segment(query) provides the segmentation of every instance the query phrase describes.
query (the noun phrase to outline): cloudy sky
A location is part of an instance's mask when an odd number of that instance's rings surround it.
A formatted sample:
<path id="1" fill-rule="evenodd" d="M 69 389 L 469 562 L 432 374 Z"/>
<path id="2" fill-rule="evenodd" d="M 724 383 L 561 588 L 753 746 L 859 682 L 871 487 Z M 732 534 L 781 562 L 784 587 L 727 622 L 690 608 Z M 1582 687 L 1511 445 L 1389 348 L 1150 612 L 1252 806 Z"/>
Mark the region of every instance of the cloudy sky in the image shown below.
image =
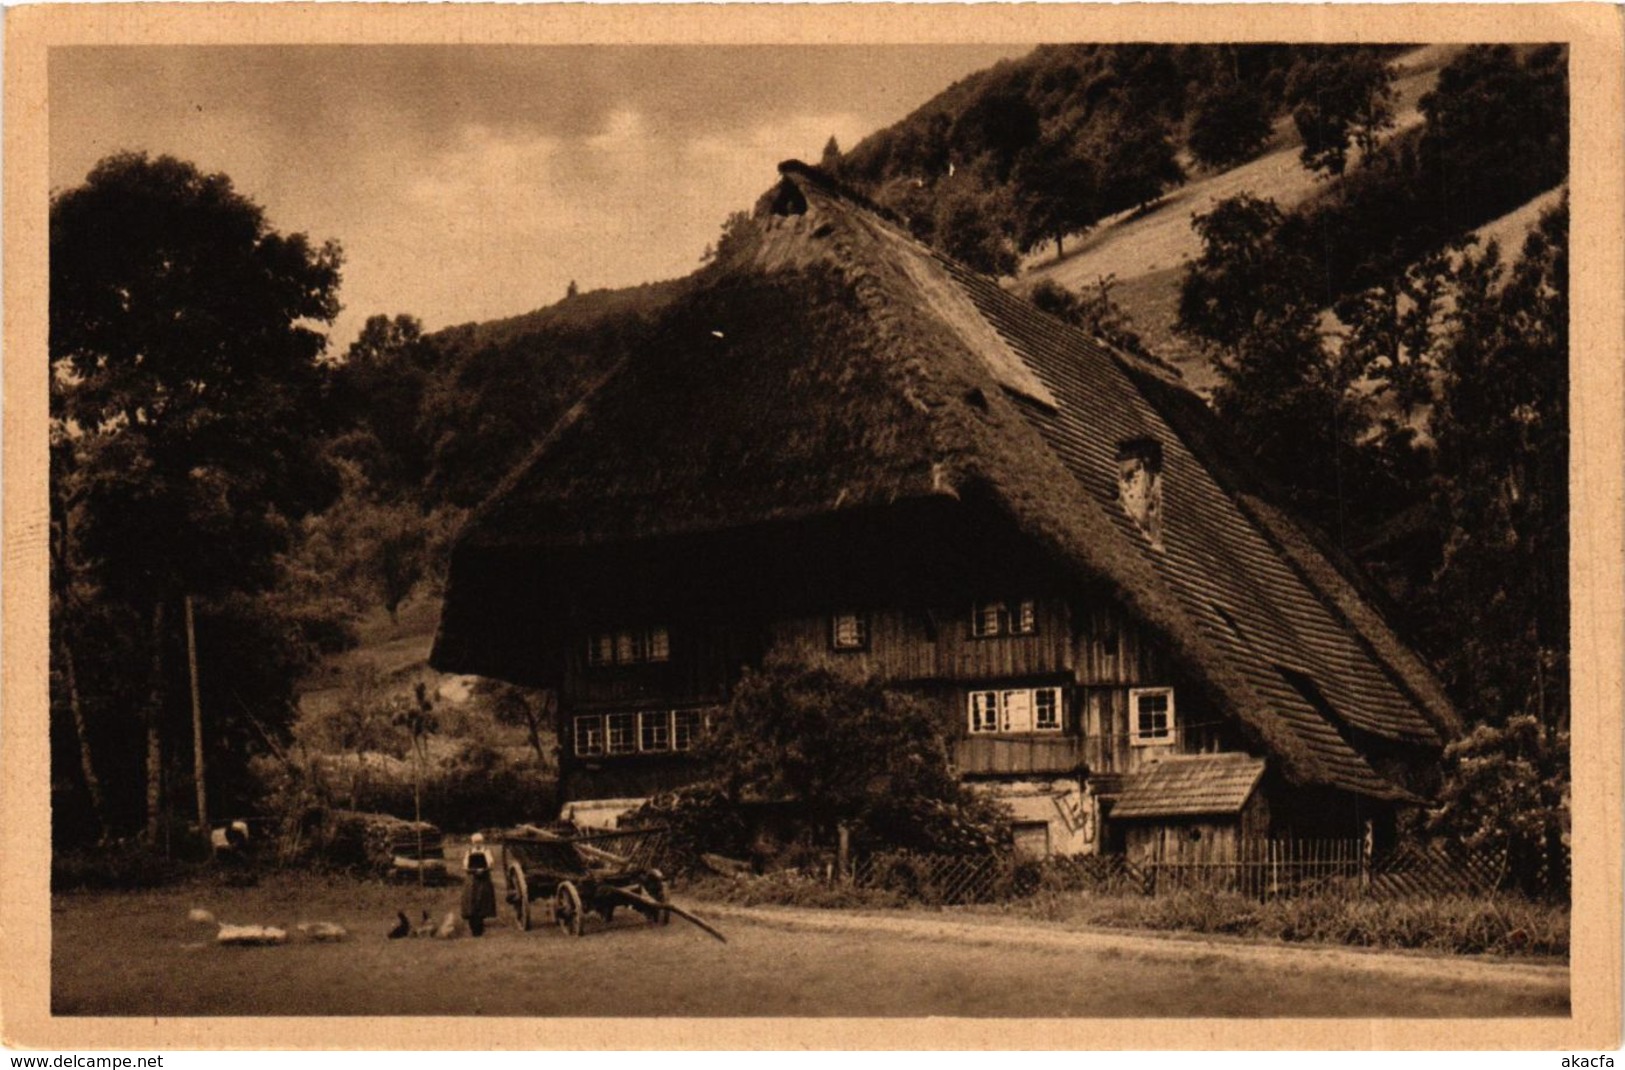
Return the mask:
<path id="1" fill-rule="evenodd" d="M 346 251 L 342 316 L 332 335 L 341 351 L 369 314 L 410 312 L 432 328 L 523 312 L 557 300 L 572 278 L 585 290 L 677 276 L 691 271 L 729 211 L 748 207 L 776 179 L 774 164 L 789 156 L 815 160 L 831 133 L 847 148 L 867 133 L 895 121 L 955 80 L 1028 46 L 627 46 L 117 47 L 53 49 L 49 60 L 52 189 L 72 187 L 101 156 L 124 148 L 172 154 L 231 176 L 239 189 L 261 203 L 276 229 L 340 240 Z"/>

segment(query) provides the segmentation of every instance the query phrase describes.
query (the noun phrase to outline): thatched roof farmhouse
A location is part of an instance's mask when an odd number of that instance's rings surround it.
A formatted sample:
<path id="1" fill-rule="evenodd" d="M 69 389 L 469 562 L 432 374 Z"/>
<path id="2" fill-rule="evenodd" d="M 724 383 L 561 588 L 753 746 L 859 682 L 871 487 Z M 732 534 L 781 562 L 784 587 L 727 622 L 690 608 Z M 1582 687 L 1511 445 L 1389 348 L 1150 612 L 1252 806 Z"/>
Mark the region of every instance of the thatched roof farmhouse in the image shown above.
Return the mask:
<path id="1" fill-rule="evenodd" d="M 559 689 L 566 798 L 639 798 L 693 774 L 682 752 L 743 668 L 781 655 L 878 671 L 934 700 L 953 739 L 961 772 L 1010 798 L 1035 850 L 1111 850 L 1126 823 L 1215 819 L 1145 798 L 1159 784 L 1177 784 L 1187 798 L 1257 798 L 1248 827 L 1275 835 L 1344 835 L 1387 825 L 1395 806 L 1425 798 L 1458 719 L 1430 672 L 1386 624 L 1361 578 L 1314 535 L 1268 502 L 1200 402 L 1166 366 L 1111 349 L 912 239 L 894 220 L 806 165 L 785 163 L 780 181 L 665 317 L 656 343 L 628 359 L 594 387 L 474 515 L 456 546 L 434 665 Z M 1151 774 L 1176 756 L 1230 756 Z"/>

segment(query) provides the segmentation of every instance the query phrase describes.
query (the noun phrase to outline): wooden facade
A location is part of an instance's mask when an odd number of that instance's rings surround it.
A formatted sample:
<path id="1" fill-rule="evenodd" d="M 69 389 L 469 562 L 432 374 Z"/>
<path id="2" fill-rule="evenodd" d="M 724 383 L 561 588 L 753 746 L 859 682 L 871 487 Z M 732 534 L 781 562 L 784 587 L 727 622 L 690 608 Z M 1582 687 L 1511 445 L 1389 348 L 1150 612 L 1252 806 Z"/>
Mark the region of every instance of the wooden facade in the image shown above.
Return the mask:
<path id="1" fill-rule="evenodd" d="M 1065 597 L 1034 596 L 1030 633 L 976 636 L 972 600 L 921 609 L 845 608 L 862 616 L 864 641 L 855 649 L 838 649 L 832 636 L 832 613 L 799 613 L 759 623 L 704 621 L 661 623 L 669 636 L 669 656 L 658 664 L 590 665 L 588 632 L 578 636 L 565 656 L 560 699 L 566 798 L 613 785 L 618 795 L 637 795 L 641 775 L 662 790 L 690 763 L 679 753 L 580 756 L 572 745 L 572 718 L 584 714 L 721 705 L 743 668 L 764 660 L 787 661 L 865 676 L 874 674 L 916 690 L 937 710 L 959 772 L 969 778 L 1072 777 L 1127 774 L 1170 754 L 1214 753 L 1240 746 L 1233 729 L 1206 711 L 1195 690 L 1179 686 L 1165 656 L 1114 604 L 1083 604 Z M 1054 688 L 1061 697 L 1059 730 L 973 733 L 970 729 L 970 695 L 976 691 Z M 1172 741 L 1151 747 L 1136 742 L 1130 696 L 1137 687 L 1172 687 L 1176 702 Z"/>

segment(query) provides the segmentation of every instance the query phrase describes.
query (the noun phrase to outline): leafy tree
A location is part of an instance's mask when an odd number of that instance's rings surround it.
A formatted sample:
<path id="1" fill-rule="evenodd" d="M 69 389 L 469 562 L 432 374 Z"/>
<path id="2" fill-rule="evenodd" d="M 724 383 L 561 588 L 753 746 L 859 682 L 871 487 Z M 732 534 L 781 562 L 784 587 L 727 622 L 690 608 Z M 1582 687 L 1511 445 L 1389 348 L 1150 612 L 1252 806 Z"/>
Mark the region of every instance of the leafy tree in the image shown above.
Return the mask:
<path id="1" fill-rule="evenodd" d="M 275 576 L 274 559 L 290 533 L 287 519 L 317 506 L 333 489 L 316 449 L 324 419 L 324 336 L 313 328 L 335 317 L 341 257 L 337 245 L 313 246 L 304 235 L 281 235 L 268 227 L 261 209 L 234 189 L 229 179 L 169 157 L 121 154 L 100 161 L 81 185 L 53 197 L 50 212 L 50 340 L 52 414 L 61 435 L 72 444 L 61 476 L 73 480 L 82 520 L 76 530 L 79 559 L 104 598 L 139 611 L 145 620 L 147 832 L 156 836 L 161 809 L 163 711 L 174 659 L 165 657 L 183 595 L 217 596 L 264 587 Z"/>
<path id="2" fill-rule="evenodd" d="M 1442 363 L 1441 399 L 1432 424 L 1438 447 L 1436 521 L 1445 538 L 1436 584 L 1439 612 L 1436 628 L 1447 681 L 1462 704 L 1503 733 L 1482 740 L 1484 750 L 1499 748 L 1504 760 L 1533 764 L 1546 813 L 1567 786 L 1547 783 L 1565 772 L 1569 701 L 1568 664 L 1568 214 L 1566 205 L 1544 215 L 1526 240 L 1521 258 L 1508 270 L 1494 244 L 1461 265 L 1451 338 Z M 1543 863 L 1554 872 L 1562 852 L 1559 829 L 1549 820 L 1540 835 Z M 1514 839 L 1525 836 L 1526 828 L 1506 812 L 1498 816 Z M 1466 633 L 1451 624 L 1463 617 L 1474 622 Z"/>
<path id="3" fill-rule="evenodd" d="M 1235 79 L 1222 78 L 1198 93 L 1193 102 L 1187 143 L 1192 154 L 1199 163 L 1217 171 L 1232 166 L 1254 157 L 1268 140 L 1272 132 L 1271 111 L 1264 94 L 1254 87 Z"/>
<path id="4" fill-rule="evenodd" d="M 1015 274 L 1019 262 L 1004 232 L 1006 215 L 1005 203 L 997 190 L 979 187 L 972 176 L 966 175 L 946 180 L 937 187 L 933 232 L 933 243 L 949 256 L 982 273 L 994 276 Z"/>
<path id="5" fill-rule="evenodd" d="M 481 688 L 490 701 L 492 714 L 498 723 L 521 726 L 526 729 L 527 741 L 535 755 L 538 768 L 551 771 L 555 764 L 550 757 L 543 742 L 544 733 L 551 735 L 557 700 L 555 692 L 533 690 L 494 680 L 481 681 Z"/>
<path id="6" fill-rule="evenodd" d="M 1352 387 L 1362 370 L 1349 354 L 1327 349 L 1319 328 L 1319 301 L 1307 282 L 1313 275 L 1292 246 L 1277 239 L 1282 216 L 1275 204 L 1244 195 L 1218 203 L 1210 212 L 1194 216 L 1193 225 L 1203 241 L 1203 253 L 1188 265 L 1181 287 L 1179 330 L 1207 345 L 1223 381 L 1214 393 L 1213 405 L 1241 445 L 1277 483 L 1292 504 L 1347 545 L 1351 533 L 1382 498 L 1375 471 L 1359 447 L 1372 422 L 1365 398 Z"/>
<path id="7" fill-rule="evenodd" d="M 1008 817 L 960 783 L 950 766 L 946 740 L 934 712 L 920 698 L 885 687 L 879 678 L 854 679 L 829 670 L 785 665 L 774 665 L 743 677 L 721 717 L 706 737 L 701 752 L 724 796 L 735 804 L 750 800 L 794 800 L 805 821 L 828 836 L 839 822 L 852 826 L 855 842 L 866 848 L 895 847 L 949 852 L 988 850 L 1008 841 Z"/>
<path id="8" fill-rule="evenodd" d="M 1329 55 L 1320 61 L 1297 68 L 1286 91 L 1293 106 L 1292 116 L 1303 142 L 1301 158 L 1306 168 L 1336 177 L 1344 173 L 1352 145 L 1368 156 L 1378 145 L 1384 132 L 1392 126 L 1395 69 L 1376 53 L 1367 49 Z"/>
<path id="9" fill-rule="evenodd" d="M 1021 209 L 1017 235 L 1022 252 L 1029 252 L 1045 241 L 1055 242 L 1057 260 L 1064 256 L 1063 240 L 1067 234 L 1086 229 L 1098 219 L 1098 180 L 1093 163 L 1079 153 L 1070 131 L 1058 130 L 1045 137 L 1023 155 L 1016 169 L 1014 180 Z"/>
<path id="10" fill-rule="evenodd" d="M 1441 70 L 1435 87 L 1418 102 L 1426 121 L 1419 154 L 1431 188 L 1445 191 L 1435 208 L 1443 221 L 1464 230 L 1511 209 L 1563 181 L 1567 175 L 1569 117 L 1566 53 L 1561 45 L 1522 49 L 1504 45 L 1468 47 Z"/>
<path id="11" fill-rule="evenodd" d="M 424 391 L 444 358 L 437 345 L 423 335 L 421 321 L 403 313 L 392 318 L 381 315 L 370 316 L 334 374 L 334 388 L 341 411 L 353 419 L 353 425 L 333 441 L 334 454 L 358 463 L 367 480 L 378 492 L 393 494 L 419 494 L 429 466 L 429 448 L 418 426 Z"/>
<path id="12" fill-rule="evenodd" d="M 992 90 L 977 97 L 955 120 L 948 136 L 952 160 L 956 168 L 962 169 L 985 159 L 990 166 L 990 175 L 999 183 L 1006 182 L 1020 154 L 1037 142 L 1041 136 L 1040 118 L 1036 108 L 1017 85 L 1009 85 Z"/>
<path id="13" fill-rule="evenodd" d="M 1166 124 L 1151 116 L 1124 112 L 1117 115 L 1098 132 L 1095 142 L 1097 157 L 1103 161 L 1098 166 L 1099 212 L 1104 215 L 1133 208 L 1141 208 L 1160 197 L 1165 190 L 1184 181 L 1185 175 Z"/>

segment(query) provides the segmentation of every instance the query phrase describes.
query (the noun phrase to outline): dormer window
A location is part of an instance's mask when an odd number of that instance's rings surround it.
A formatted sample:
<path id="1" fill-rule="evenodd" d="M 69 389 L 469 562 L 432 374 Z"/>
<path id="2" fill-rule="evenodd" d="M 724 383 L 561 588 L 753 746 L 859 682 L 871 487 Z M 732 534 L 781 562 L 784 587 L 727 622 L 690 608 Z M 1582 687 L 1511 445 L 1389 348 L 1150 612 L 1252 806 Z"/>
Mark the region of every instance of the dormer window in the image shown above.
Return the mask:
<path id="1" fill-rule="evenodd" d="M 830 646 L 834 651 L 862 651 L 868 649 L 869 633 L 867 616 L 861 612 L 835 613 L 830 620 Z"/>
<path id="2" fill-rule="evenodd" d="M 588 665 L 595 667 L 668 662 L 670 658 L 669 632 L 662 626 L 596 632 L 589 637 L 587 655 Z"/>
<path id="3" fill-rule="evenodd" d="M 971 626 L 971 636 L 978 638 L 986 638 L 1013 635 L 1028 635 L 1036 633 L 1036 609 L 1034 599 L 983 601 L 975 603 L 972 609 Z"/>
<path id="4" fill-rule="evenodd" d="M 1147 437 L 1125 441 L 1119 445 L 1117 457 L 1120 502 L 1127 514 L 1146 536 L 1154 549 L 1162 549 L 1162 481 L 1163 453 L 1160 441 Z"/>

